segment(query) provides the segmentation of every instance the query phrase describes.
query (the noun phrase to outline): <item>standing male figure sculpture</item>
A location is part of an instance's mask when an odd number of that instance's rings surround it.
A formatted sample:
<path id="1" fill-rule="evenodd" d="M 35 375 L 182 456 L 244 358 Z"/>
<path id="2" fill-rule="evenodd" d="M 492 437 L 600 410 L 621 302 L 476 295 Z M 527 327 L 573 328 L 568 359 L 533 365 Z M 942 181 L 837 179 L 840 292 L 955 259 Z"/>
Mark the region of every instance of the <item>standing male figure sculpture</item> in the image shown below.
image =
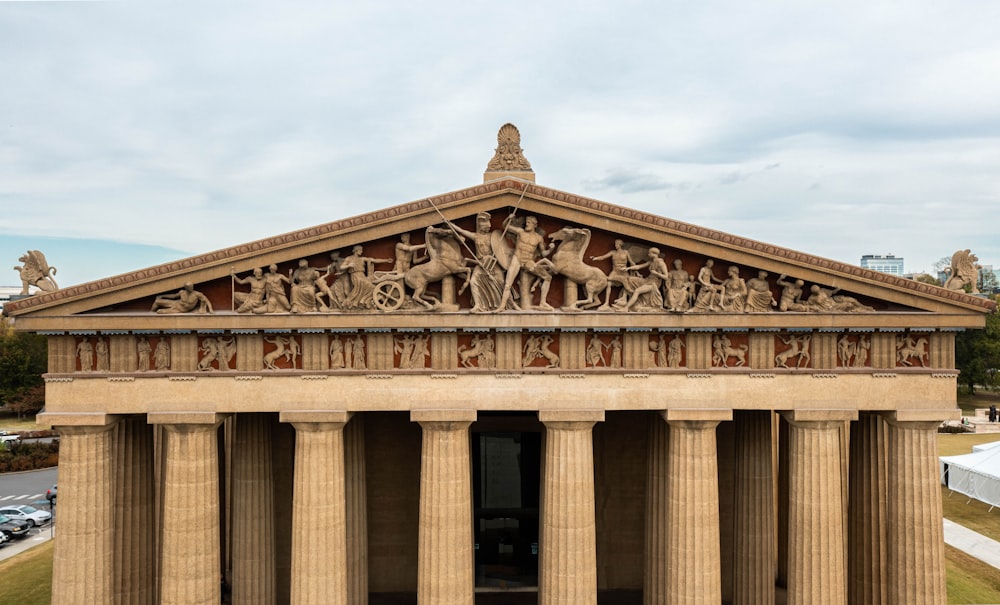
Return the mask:
<path id="1" fill-rule="evenodd" d="M 537 264 L 536 253 L 541 258 L 545 258 L 553 251 L 555 244 L 551 242 L 547 248 L 544 244 L 545 234 L 538 227 L 537 217 L 527 216 L 523 228 L 512 224 L 513 214 L 505 220 L 505 227 L 507 231 L 514 234 L 516 238 L 514 253 L 507 271 L 502 297 L 498 309 L 503 310 L 512 299 L 511 286 L 523 270 L 541 280 L 542 286 L 538 309 L 549 311 L 555 310 L 548 304 L 547 299 L 552 277 L 550 272 Z M 530 308 L 531 294 L 525 286 L 526 280 L 522 280 L 521 289 L 522 306 Z"/>

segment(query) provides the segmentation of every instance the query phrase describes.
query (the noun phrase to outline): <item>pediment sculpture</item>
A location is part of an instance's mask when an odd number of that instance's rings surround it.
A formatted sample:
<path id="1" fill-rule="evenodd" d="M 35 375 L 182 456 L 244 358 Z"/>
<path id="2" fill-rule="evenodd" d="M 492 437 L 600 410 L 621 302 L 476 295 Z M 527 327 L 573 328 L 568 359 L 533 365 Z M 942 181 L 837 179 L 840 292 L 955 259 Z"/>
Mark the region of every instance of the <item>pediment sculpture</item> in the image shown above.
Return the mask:
<path id="1" fill-rule="evenodd" d="M 970 293 L 975 294 L 979 293 L 977 286 L 980 266 L 977 263 L 979 259 L 976 255 L 971 253 L 970 249 L 956 251 L 952 256 L 951 265 L 946 269 L 949 275 L 944 284 L 945 289 L 958 291 L 964 290 L 968 287 Z"/>
<path id="2" fill-rule="evenodd" d="M 58 285 L 53 277 L 57 272 L 56 267 L 48 265 L 45 255 L 40 250 L 29 250 L 17 260 L 23 264 L 12 268 L 19 273 L 22 284 L 21 295 L 29 295 L 29 287 L 33 286 L 44 292 L 50 292 L 58 289 Z"/>
<path id="3" fill-rule="evenodd" d="M 356 244 L 349 249 L 332 250 L 319 257 L 297 259 L 283 270 L 276 265 L 254 268 L 248 273 L 231 271 L 229 287 L 230 310 L 238 314 L 391 312 L 395 311 L 499 313 L 512 311 L 646 313 L 864 313 L 876 310 L 870 305 L 837 289 L 783 275 L 774 278 L 765 270 L 732 264 L 717 268 L 715 259 L 701 257 L 654 242 L 628 242 L 588 227 L 561 224 L 549 218 L 532 215 L 519 216 L 516 208 L 501 220 L 485 211 L 389 238 Z M 188 284 L 178 291 L 157 296 L 150 309 L 157 313 L 212 313 L 226 305 Z"/>

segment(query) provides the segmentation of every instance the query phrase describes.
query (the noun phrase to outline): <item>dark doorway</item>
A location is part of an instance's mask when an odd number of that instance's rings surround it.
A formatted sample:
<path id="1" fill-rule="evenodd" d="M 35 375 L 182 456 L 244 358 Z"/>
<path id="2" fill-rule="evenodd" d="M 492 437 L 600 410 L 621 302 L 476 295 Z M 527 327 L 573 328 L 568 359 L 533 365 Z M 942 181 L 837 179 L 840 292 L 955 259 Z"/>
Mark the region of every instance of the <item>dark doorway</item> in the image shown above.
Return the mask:
<path id="1" fill-rule="evenodd" d="M 537 430 L 518 430 L 516 419 L 508 417 L 498 423 L 478 422 L 472 434 L 473 484 L 474 492 L 475 583 L 478 590 L 513 591 L 536 588 L 538 584 L 539 496 L 541 457 L 541 433 Z M 531 429 L 537 421 L 530 417 L 525 419 Z"/>

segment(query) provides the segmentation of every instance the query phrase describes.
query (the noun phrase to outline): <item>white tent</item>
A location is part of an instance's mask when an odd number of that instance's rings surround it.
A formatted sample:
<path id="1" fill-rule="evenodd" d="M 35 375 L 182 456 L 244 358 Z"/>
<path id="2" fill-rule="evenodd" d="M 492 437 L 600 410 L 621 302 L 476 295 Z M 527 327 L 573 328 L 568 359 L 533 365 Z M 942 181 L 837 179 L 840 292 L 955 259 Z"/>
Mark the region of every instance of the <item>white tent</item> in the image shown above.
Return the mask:
<path id="1" fill-rule="evenodd" d="M 993 506 L 1000 506 L 1000 447 L 994 447 L 968 454 L 955 456 L 940 457 L 941 482 L 950 489 L 987 503 Z"/>
<path id="2" fill-rule="evenodd" d="M 973 452 L 978 452 L 988 450 L 1000 446 L 1000 440 L 991 442 L 975 445 L 971 448 Z"/>

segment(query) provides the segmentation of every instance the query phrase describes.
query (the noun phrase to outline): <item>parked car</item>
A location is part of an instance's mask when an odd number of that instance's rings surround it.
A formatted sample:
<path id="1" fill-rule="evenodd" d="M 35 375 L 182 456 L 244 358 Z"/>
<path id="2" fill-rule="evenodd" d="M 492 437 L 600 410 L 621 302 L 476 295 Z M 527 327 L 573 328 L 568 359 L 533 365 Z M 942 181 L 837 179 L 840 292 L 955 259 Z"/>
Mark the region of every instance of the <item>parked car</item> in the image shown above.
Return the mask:
<path id="1" fill-rule="evenodd" d="M 30 527 L 27 522 L 11 519 L 1 514 L 0 515 L 0 531 L 9 539 L 17 537 L 18 538 L 22 538 L 28 535 Z"/>
<path id="2" fill-rule="evenodd" d="M 52 505 L 56 504 L 57 492 L 57 485 L 54 485 L 46 491 L 46 498 Z"/>
<path id="3" fill-rule="evenodd" d="M 43 525 L 51 521 L 52 514 L 48 512 L 40 510 L 28 505 L 8 505 L 0 508 L 0 514 L 14 520 L 23 521 L 27 523 L 30 527 L 34 527 L 38 525 Z"/>

